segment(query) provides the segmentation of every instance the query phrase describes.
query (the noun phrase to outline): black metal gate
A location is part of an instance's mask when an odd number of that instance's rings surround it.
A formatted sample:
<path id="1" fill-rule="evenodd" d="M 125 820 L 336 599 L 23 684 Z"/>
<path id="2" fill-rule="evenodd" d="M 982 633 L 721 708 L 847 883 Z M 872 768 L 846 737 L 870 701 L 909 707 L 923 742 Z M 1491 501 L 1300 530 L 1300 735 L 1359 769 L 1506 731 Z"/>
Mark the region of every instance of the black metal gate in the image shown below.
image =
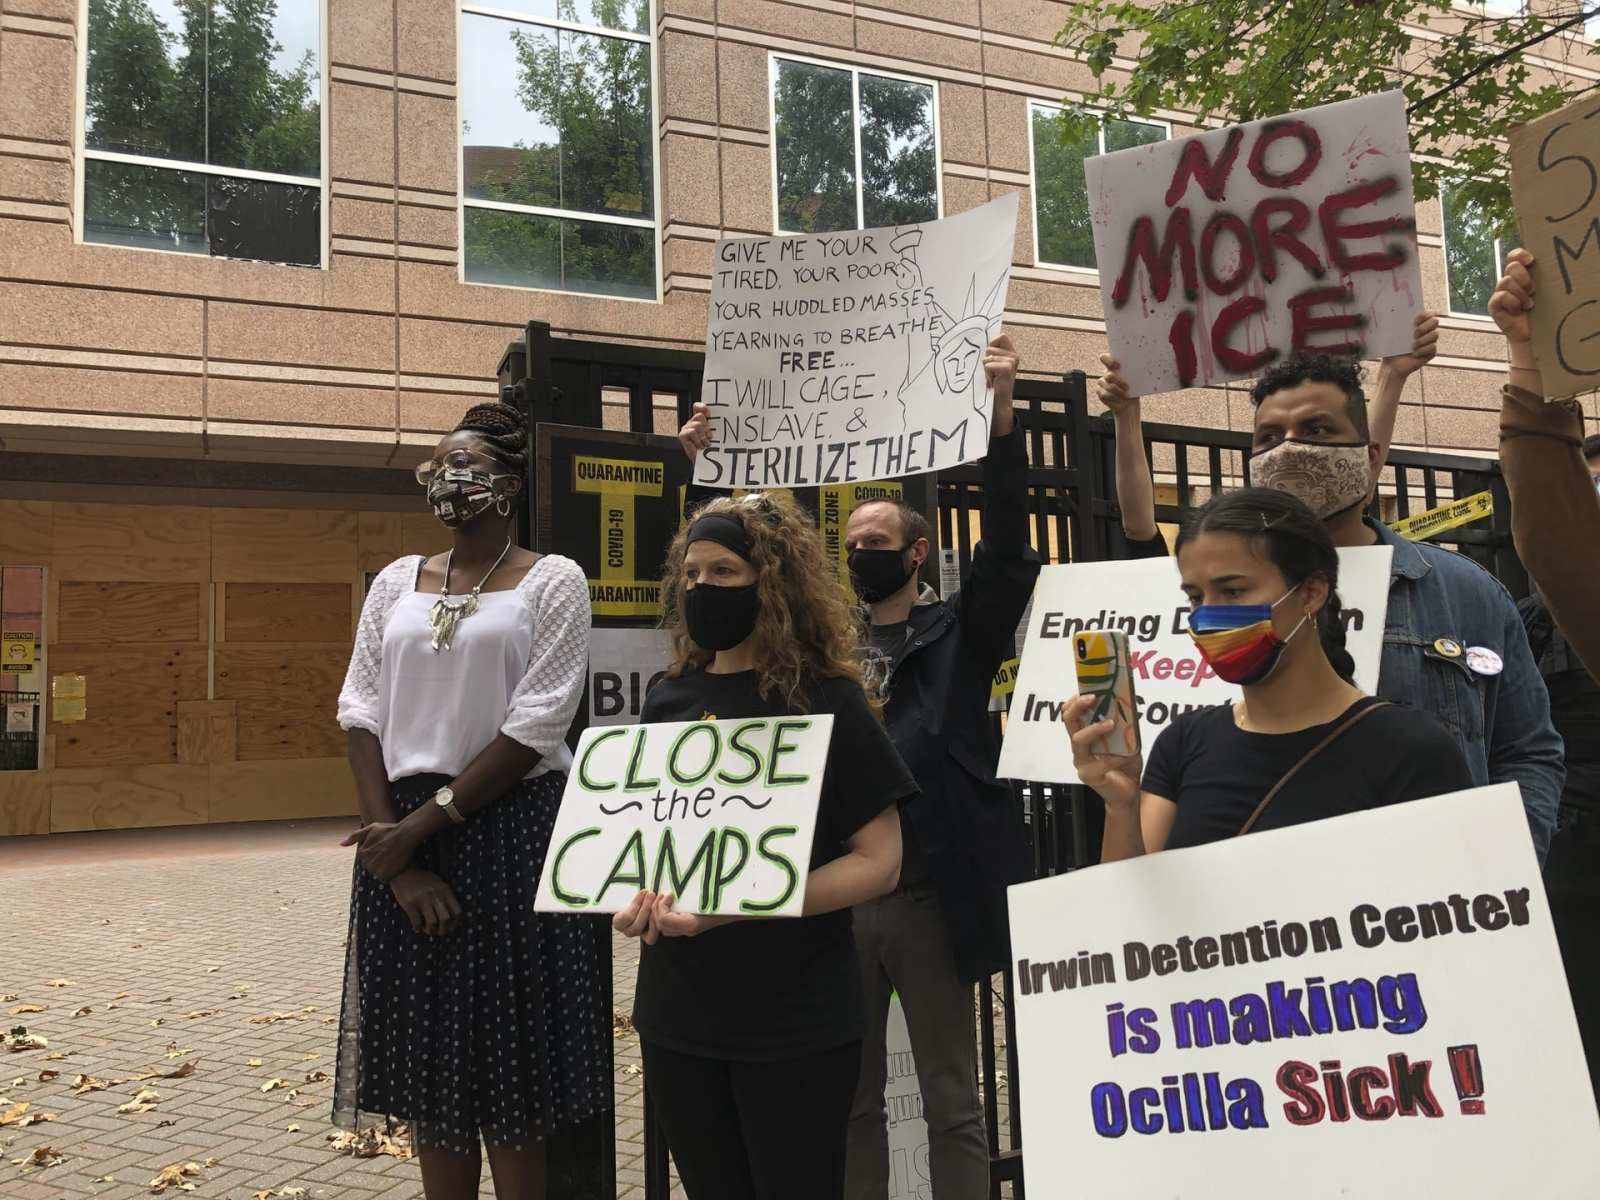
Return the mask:
<path id="1" fill-rule="evenodd" d="M 553 337 L 548 326 L 535 321 L 501 361 L 502 396 L 524 408 L 531 421 L 652 433 L 674 432 L 700 397 L 702 353 Z M 1028 486 L 1032 542 L 1050 561 L 1093 561 L 1119 556 L 1124 547 L 1120 513 L 1114 501 L 1114 429 L 1110 418 L 1089 416 L 1085 373 L 1074 371 L 1055 379 L 1020 379 L 1015 394 L 1028 445 Z M 1497 460 L 1392 449 L 1385 474 L 1394 511 L 1385 513 L 1381 499 L 1370 509 L 1376 518 L 1402 518 L 1478 492 L 1491 491 L 1495 506 L 1487 523 L 1447 531 L 1433 539 L 1478 560 L 1518 596 L 1527 593 L 1527 578 L 1511 544 L 1509 499 Z M 992 1163 L 991 1197 L 1024 1197 L 1017 1065 L 1010 977 L 1003 974 L 977 990 L 981 1090 Z M 1168 525 L 1218 491 L 1249 483 L 1247 433 L 1147 423 L 1147 455 L 1160 474 L 1173 480 L 1176 500 L 1157 505 L 1157 520 Z M 1100 809 L 1079 786 L 1016 782 L 1011 786 L 1028 828 L 1035 876 L 1045 877 L 1094 863 L 1099 839 Z M 941 473 L 936 486 L 940 545 L 955 548 L 962 579 L 970 567 L 976 515 L 982 508 L 981 468 L 971 464 Z M 647 1200 L 666 1200 L 671 1190 L 666 1147 L 649 1113 L 646 1089 L 645 1178 Z M 524 545 L 534 527 L 531 509 L 523 514 Z M 530 453 L 529 501 L 538 495 Z"/>

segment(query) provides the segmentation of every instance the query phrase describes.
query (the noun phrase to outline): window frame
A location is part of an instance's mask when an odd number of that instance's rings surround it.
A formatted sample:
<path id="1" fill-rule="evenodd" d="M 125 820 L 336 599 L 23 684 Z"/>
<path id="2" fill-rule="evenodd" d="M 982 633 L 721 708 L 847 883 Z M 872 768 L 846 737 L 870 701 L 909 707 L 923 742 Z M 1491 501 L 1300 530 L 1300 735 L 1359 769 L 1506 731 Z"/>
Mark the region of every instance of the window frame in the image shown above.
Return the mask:
<path id="1" fill-rule="evenodd" d="M 1098 279 L 1100 273 L 1098 266 L 1086 267 L 1049 261 L 1042 256 L 1038 219 L 1038 201 L 1039 193 L 1033 120 L 1036 107 L 1050 110 L 1059 115 L 1067 105 L 1060 102 L 1028 96 L 1025 111 L 1029 167 L 1030 214 L 1034 264 L 1036 268 L 1063 272 Z M 1161 119 L 1129 118 L 1130 123 L 1160 127 L 1164 132 L 1164 141 L 1172 141 L 1173 125 L 1171 121 Z M 1105 134 L 1107 114 L 1104 110 L 1094 109 L 1101 116 L 1096 139 L 1100 155 L 1105 154 Z"/>
<path id="2" fill-rule="evenodd" d="M 87 71 L 89 36 L 89 0 L 77 0 L 77 15 L 73 155 L 75 209 L 72 224 L 74 244 L 157 254 L 177 254 L 189 259 L 254 263 L 269 267 L 328 270 L 331 264 L 330 231 L 331 186 L 329 132 L 329 106 L 331 90 L 331 65 L 328 60 L 330 0 L 317 0 L 319 24 L 318 54 L 319 140 L 319 178 L 295 176 L 241 169 L 220 168 L 208 164 L 95 150 L 86 147 Z M 89 160 L 103 161 L 305 187 L 315 184 L 319 192 L 319 256 L 315 268 L 265 259 L 243 259 L 211 254 L 201 255 L 181 250 L 87 240 L 84 234 L 87 164 Z"/>
<path id="3" fill-rule="evenodd" d="M 661 215 L 661 145 L 660 75 L 657 0 L 649 0 L 648 34 L 616 30 L 553 18 L 538 17 L 474 0 L 454 0 L 457 68 L 454 133 L 457 156 L 457 280 L 460 285 L 640 304 L 661 304 L 664 298 L 663 247 L 664 236 Z M 650 67 L 652 176 L 652 218 L 647 220 L 542 206 L 522 205 L 467 197 L 461 123 L 461 81 L 465 76 L 463 18 L 470 14 L 569 32 L 612 38 L 648 45 Z M 629 296 L 600 292 L 470 280 L 466 276 L 465 211 L 469 207 L 520 214 L 653 230 L 654 296 Z"/>
<path id="4" fill-rule="evenodd" d="M 1453 292 L 1450 276 L 1449 234 L 1448 229 L 1449 221 L 1446 194 L 1450 188 L 1446 187 L 1441 189 L 1437 198 L 1440 212 L 1440 245 L 1445 286 L 1445 316 L 1470 321 L 1493 323 L 1493 316 L 1488 313 L 1478 313 L 1456 310 L 1451 303 Z M 1504 274 L 1504 257 L 1506 250 L 1499 235 L 1493 238 L 1494 265 L 1493 274 L 1497 280 Z"/>
<path id="5" fill-rule="evenodd" d="M 944 218 L 943 159 L 942 155 L 940 89 L 936 80 L 894 71 L 794 53 L 773 50 L 768 52 L 768 79 L 767 84 L 771 211 L 771 226 L 774 236 L 809 236 L 803 231 L 782 229 L 780 221 L 779 185 L 777 155 L 776 102 L 779 62 L 784 61 L 850 72 L 851 78 L 852 124 L 854 138 L 857 231 L 868 227 L 864 223 L 864 173 L 861 160 L 860 77 L 862 73 L 928 87 L 932 93 L 932 122 L 934 139 L 936 219 Z"/>

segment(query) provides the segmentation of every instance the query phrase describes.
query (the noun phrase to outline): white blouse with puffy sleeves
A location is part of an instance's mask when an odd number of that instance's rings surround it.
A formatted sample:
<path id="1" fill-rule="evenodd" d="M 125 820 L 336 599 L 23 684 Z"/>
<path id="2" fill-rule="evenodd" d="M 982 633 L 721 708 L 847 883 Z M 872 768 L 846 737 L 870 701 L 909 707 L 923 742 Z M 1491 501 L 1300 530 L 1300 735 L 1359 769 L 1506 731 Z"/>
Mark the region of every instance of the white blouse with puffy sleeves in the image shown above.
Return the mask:
<path id="1" fill-rule="evenodd" d="M 440 596 L 415 591 L 423 558 L 412 555 L 392 563 L 374 580 L 364 604 L 353 653 L 338 705 L 338 722 L 343 729 L 362 728 L 379 737 L 390 781 L 421 774 L 458 775 L 500 732 L 543 755 L 531 775 L 570 769 L 572 759 L 564 740 L 579 705 L 585 681 L 591 614 L 586 581 L 580 567 L 569 558 L 549 555 L 538 560 L 513 590 L 481 593 L 478 612 L 458 624 L 449 650 L 434 652 L 427 615 Z"/>

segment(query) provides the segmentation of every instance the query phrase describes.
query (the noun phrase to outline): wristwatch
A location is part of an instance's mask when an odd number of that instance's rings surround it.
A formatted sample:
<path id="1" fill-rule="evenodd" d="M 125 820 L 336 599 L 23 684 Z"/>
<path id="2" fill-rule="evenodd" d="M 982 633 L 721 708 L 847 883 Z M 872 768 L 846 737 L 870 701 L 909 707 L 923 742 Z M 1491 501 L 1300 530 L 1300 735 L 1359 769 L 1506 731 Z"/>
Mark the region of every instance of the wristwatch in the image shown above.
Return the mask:
<path id="1" fill-rule="evenodd" d="M 453 789 L 447 785 L 439 789 L 434 796 L 434 801 L 449 817 L 453 823 L 460 825 L 465 824 L 466 819 L 455 805 Z"/>

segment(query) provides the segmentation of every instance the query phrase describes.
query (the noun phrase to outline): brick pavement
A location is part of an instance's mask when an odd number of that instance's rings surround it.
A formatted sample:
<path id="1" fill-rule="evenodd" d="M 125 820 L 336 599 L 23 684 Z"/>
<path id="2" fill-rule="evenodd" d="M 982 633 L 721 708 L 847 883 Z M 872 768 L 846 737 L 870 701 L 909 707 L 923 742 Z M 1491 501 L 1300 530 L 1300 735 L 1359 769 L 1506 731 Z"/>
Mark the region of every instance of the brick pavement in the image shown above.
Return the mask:
<path id="1" fill-rule="evenodd" d="M 157 1173 L 174 1164 L 199 1163 L 193 1195 L 248 1200 L 269 1189 L 279 1198 L 405 1200 L 422 1195 L 417 1163 L 388 1156 L 359 1160 L 331 1150 L 328 1114 L 333 1066 L 348 905 L 350 851 L 336 845 L 349 822 L 301 823 L 0 840 L 0 911 L 6 922 L 0 975 L 0 1016 L 8 1029 L 21 1025 L 48 1040 L 48 1049 L 0 1054 L 0 1114 L 26 1101 L 24 1116 L 52 1112 L 51 1122 L 0 1128 L 0 1194 L 11 1200 L 147 1197 Z M 618 1197 L 642 1200 L 642 1090 L 636 1038 L 628 1034 L 617 1041 Z M 636 958 L 632 945 L 621 944 L 615 962 L 617 1009 L 629 1011 Z M 140 1087 L 155 1089 L 160 1098 L 149 1111 L 118 1113 Z M 46 1146 L 62 1157 L 59 1165 L 34 1169 L 14 1164 Z M 77 1095 L 72 1083 L 80 1073 L 116 1084 Z M 195 1066 L 188 1078 L 131 1080 L 136 1074 L 171 1072 L 189 1063 Z M 266 1024 L 251 1021 L 274 1013 L 290 1015 Z M 45 1012 L 12 1014 L 32 1004 Z M 261 1091 L 274 1078 L 289 1085 Z"/>

